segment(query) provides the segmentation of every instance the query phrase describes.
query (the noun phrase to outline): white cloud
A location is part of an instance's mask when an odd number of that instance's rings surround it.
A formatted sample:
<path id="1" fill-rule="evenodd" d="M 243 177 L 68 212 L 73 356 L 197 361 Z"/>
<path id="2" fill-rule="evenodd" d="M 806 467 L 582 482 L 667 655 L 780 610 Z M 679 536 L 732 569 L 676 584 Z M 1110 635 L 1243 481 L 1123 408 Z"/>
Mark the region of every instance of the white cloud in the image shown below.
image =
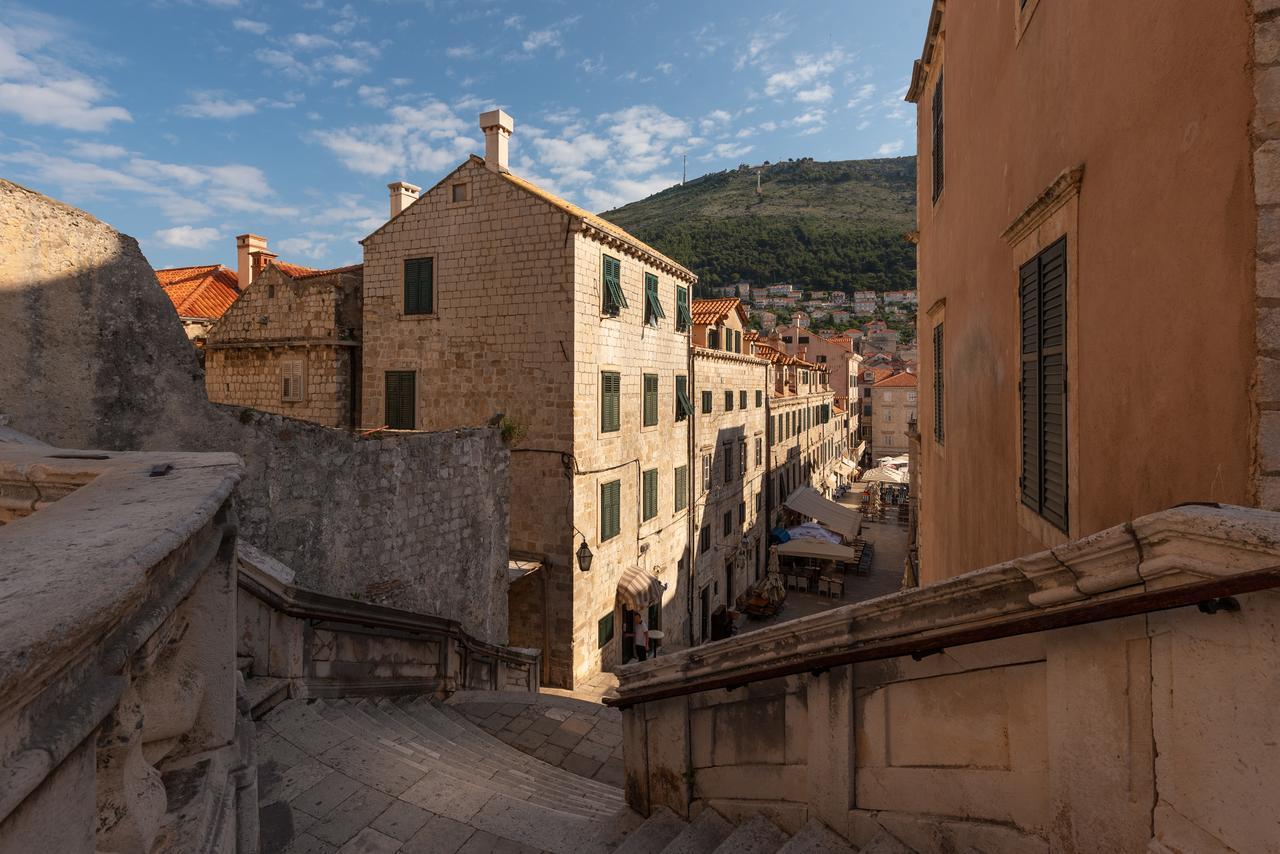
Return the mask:
<path id="1" fill-rule="evenodd" d="M 196 118 L 227 119 L 235 118 L 255 113 L 258 109 L 254 103 L 243 99 L 227 99 L 214 92 L 195 92 L 193 96 L 193 102 L 179 106 L 177 111 L 183 115 Z"/>
<path id="2" fill-rule="evenodd" d="M 115 159 L 127 156 L 129 154 L 128 150 L 118 145 L 90 142 L 76 142 L 69 147 L 72 154 L 92 160 L 105 159 Z"/>
<path id="3" fill-rule="evenodd" d="M 522 44 L 523 49 L 527 52 L 532 52 L 544 47 L 548 47 L 559 46 L 560 42 L 559 34 L 556 30 L 543 30 L 533 31 L 527 34 Z"/>
<path id="4" fill-rule="evenodd" d="M 783 39 L 787 34 L 782 28 L 783 23 L 779 14 L 758 23 L 760 31 L 749 39 L 744 52 L 740 54 L 735 62 L 734 70 L 741 70 L 750 65 L 758 64 L 766 58 L 767 51 Z"/>
<path id="5" fill-rule="evenodd" d="M 885 143 L 878 148 L 877 153 L 880 156 L 892 156 L 902 151 L 905 144 L 904 140 L 900 139 Z"/>
<path id="6" fill-rule="evenodd" d="M 876 93 L 876 85 L 868 83 L 861 86 L 847 104 L 847 108 L 854 108 L 869 100 Z"/>
<path id="7" fill-rule="evenodd" d="M 211 227 L 178 226 L 155 231 L 154 238 L 165 246 L 197 249 L 204 248 L 219 238 L 220 234 L 218 229 Z"/>
<path id="8" fill-rule="evenodd" d="M 604 71 L 606 67 L 602 57 L 594 59 L 589 57 L 582 60 L 577 66 L 586 73 L 592 74 Z"/>
<path id="9" fill-rule="evenodd" d="M 792 68 L 771 74 L 765 81 L 765 94 L 774 97 L 795 93 L 803 87 L 812 87 L 829 75 L 844 61 L 844 53 L 837 49 L 818 56 L 804 54 L 796 55 Z M 813 92 L 812 88 L 804 91 Z"/>
<path id="10" fill-rule="evenodd" d="M 453 59 L 461 59 L 470 57 L 475 54 L 475 50 L 473 46 L 469 45 L 462 45 L 448 47 L 445 52 L 447 57 Z"/>
<path id="11" fill-rule="evenodd" d="M 41 125 L 50 125 L 76 131 L 101 131 L 116 121 L 133 121 L 126 108 L 115 106 L 98 106 L 94 104 L 108 94 L 101 86 L 85 78 L 45 82 L 0 82 L 0 111 L 13 113 L 27 123 Z"/>
<path id="12" fill-rule="evenodd" d="M 716 109 L 707 114 L 699 123 L 702 130 L 706 132 L 719 125 L 728 123 L 732 118 L 731 114 L 724 110 L 720 109 Z"/>
<path id="13" fill-rule="evenodd" d="M 269 25 L 264 22 L 242 18 L 237 18 L 232 21 L 233 28 L 237 30 L 251 33 L 257 35 L 264 35 L 269 29 Z"/>
<path id="14" fill-rule="evenodd" d="M 478 145 L 474 139 L 465 135 L 473 125 L 459 116 L 446 104 L 438 100 L 390 107 L 388 122 L 381 124 L 316 131 L 313 138 L 337 157 L 348 169 L 365 174 L 378 175 L 408 171 L 435 171 L 454 164 Z"/>
<path id="15" fill-rule="evenodd" d="M 736 159 L 741 157 L 753 150 L 754 146 L 748 144 L 728 143 L 721 143 L 714 146 L 710 154 L 706 159 Z"/>
<path id="16" fill-rule="evenodd" d="M 343 55 L 337 55 L 329 58 L 328 63 L 334 70 L 344 74 L 361 74 L 369 71 L 368 65 L 363 61 L 359 59 Z"/>
<path id="17" fill-rule="evenodd" d="M 821 103 L 830 99 L 833 95 L 833 89 L 829 84 L 823 83 L 811 89 L 804 90 L 800 90 L 795 93 L 795 101 L 803 103 Z"/>
<path id="18" fill-rule="evenodd" d="M 290 45 L 301 50 L 314 50 L 332 48 L 337 47 L 337 43 L 325 36 L 316 34 L 300 33 L 293 33 L 287 40 Z"/>
<path id="19" fill-rule="evenodd" d="M 869 120 L 863 120 L 856 126 L 856 130 L 861 131 L 866 129 L 872 125 L 872 122 Z"/>
<path id="20" fill-rule="evenodd" d="M 796 125 L 805 125 L 825 122 L 825 111 L 820 109 L 815 109 L 806 112 L 794 118 L 791 122 Z"/>
<path id="21" fill-rule="evenodd" d="M 522 15 L 512 15 L 503 20 L 503 27 L 508 29 L 519 28 L 522 26 L 524 19 Z"/>
<path id="22" fill-rule="evenodd" d="M 672 63 L 668 62 L 663 62 L 656 65 L 655 69 L 665 75 L 669 75 L 673 69 Z"/>
<path id="23" fill-rule="evenodd" d="M 358 97 L 365 103 L 370 106 L 378 108 L 386 107 L 388 103 L 388 99 L 386 95 L 386 91 L 384 87 L 361 85 L 357 90 Z"/>

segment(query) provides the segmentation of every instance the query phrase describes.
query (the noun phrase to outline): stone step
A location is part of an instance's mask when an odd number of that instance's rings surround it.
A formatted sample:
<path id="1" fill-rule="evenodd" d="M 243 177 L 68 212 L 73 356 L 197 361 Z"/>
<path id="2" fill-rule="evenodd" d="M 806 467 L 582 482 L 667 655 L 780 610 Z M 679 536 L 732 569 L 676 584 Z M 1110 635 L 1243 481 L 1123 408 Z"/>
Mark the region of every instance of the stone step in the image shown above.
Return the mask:
<path id="1" fill-rule="evenodd" d="M 710 808 L 706 808 L 670 842 L 662 850 L 662 854 L 710 854 L 731 834 L 733 828 L 718 812 Z"/>
<path id="2" fill-rule="evenodd" d="M 420 734 L 430 744 L 444 741 L 456 747 L 458 755 L 471 755 L 481 762 L 505 773 L 524 777 L 538 787 L 564 793 L 592 805 L 605 805 L 610 812 L 620 809 L 623 803 L 620 789 L 583 778 L 535 759 L 513 748 L 464 720 L 460 723 L 447 718 L 441 709 L 429 703 L 403 707 L 384 700 L 377 706 L 394 720 L 402 722 Z"/>
<path id="3" fill-rule="evenodd" d="M 415 733 L 394 729 L 394 722 L 370 706 L 372 713 L 347 700 L 330 700 L 316 704 L 323 719 L 352 737 L 362 739 L 371 751 L 376 751 L 420 770 L 430 770 L 467 785 L 571 815 L 590 817 L 611 816 L 620 809 L 621 799 L 606 805 L 581 792 L 564 787 L 553 779 L 540 780 L 529 774 L 516 775 L 511 769 L 494 770 L 492 760 L 481 767 L 467 756 L 459 756 L 451 743 L 439 741 L 430 749 L 413 741 Z"/>
<path id="4" fill-rule="evenodd" d="M 778 850 L 776 854 L 857 854 L 856 849 L 849 846 L 847 842 L 816 819 L 811 819 Z"/>
<path id="5" fill-rule="evenodd" d="M 288 698 L 289 680 L 267 677 L 251 677 L 245 681 L 246 693 L 251 711 L 251 715 L 254 720 L 260 719 L 279 704 Z"/>
<path id="6" fill-rule="evenodd" d="M 775 854 L 787 842 L 788 836 L 770 820 L 761 815 L 756 815 L 740 825 L 714 849 L 714 854 Z"/>
<path id="7" fill-rule="evenodd" d="M 687 823 L 665 807 L 657 807 L 640 826 L 630 833 L 613 854 L 660 854 L 664 848 L 680 835 L 687 826 Z"/>

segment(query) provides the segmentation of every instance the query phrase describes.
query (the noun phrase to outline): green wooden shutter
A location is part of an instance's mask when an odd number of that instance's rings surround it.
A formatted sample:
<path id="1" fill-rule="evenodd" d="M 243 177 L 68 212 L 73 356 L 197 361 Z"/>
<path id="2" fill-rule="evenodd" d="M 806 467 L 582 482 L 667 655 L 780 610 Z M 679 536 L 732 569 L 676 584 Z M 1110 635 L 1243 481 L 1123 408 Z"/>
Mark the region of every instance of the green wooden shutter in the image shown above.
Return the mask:
<path id="1" fill-rule="evenodd" d="M 433 312 L 433 258 L 416 258 L 404 260 L 404 314 L 429 314 Z"/>
<path id="2" fill-rule="evenodd" d="M 943 444 L 945 435 L 944 404 L 944 327 L 942 322 L 935 326 L 933 337 L 934 375 L 934 435 L 938 444 Z"/>
<path id="3" fill-rule="evenodd" d="M 674 510 L 677 512 L 686 509 L 688 501 L 688 465 L 675 468 L 674 485 Z"/>
<path id="4" fill-rule="evenodd" d="M 688 381 L 687 376 L 676 376 L 675 384 L 676 408 L 675 420 L 680 421 L 684 420 L 692 414 L 693 408 L 688 395 Z"/>
<path id="5" fill-rule="evenodd" d="M 628 306 L 621 284 L 621 265 L 619 259 L 608 256 L 603 256 L 602 272 L 603 284 L 603 310 L 605 314 L 615 315 Z"/>
<path id="6" fill-rule="evenodd" d="M 691 325 L 691 318 L 688 289 L 685 287 L 677 287 L 677 309 L 676 330 L 682 332 L 688 330 Z"/>
<path id="7" fill-rule="evenodd" d="M 1040 358 L 1039 285 L 1038 259 L 1032 259 L 1020 268 L 1021 367 L 1019 388 L 1022 429 L 1021 441 L 1022 451 L 1021 495 L 1023 503 L 1039 513 L 1041 508 L 1040 471 L 1041 467 L 1040 444 L 1039 362 Z"/>
<path id="8" fill-rule="evenodd" d="M 601 485 L 600 511 L 601 515 L 600 530 L 600 540 L 604 541 L 620 534 L 620 481 L 615 480 Z"/>
<path id="9" fill-rule="evenodd" d="M 655 426 L 658 422 L 658 375 L 645 374 L 643 378 L 643 426 Z"/>
<path id="10" fill-rule="evenodd" d="M 933 147 L 932 153 L 933 185 L 932 199 L 935 203 L 943 190 L 944 142 L 944 124 L 943 111 L 944 107 L 943 84 L 943 76 L 940 71 L 933 97 L 932 113 Z"/>
<path id="11" fill-rule="evenodd" d="M 645 273 L 645 322 L 652 326 L 656 326 L 659 319 L 666 318 L 659 299 L 658 284 L 658 278 L 655 274 Z"/>
<path id="12" fill-rule="evenodd" d="M 601 372 L 601 432 L 616 432 L 620 430 L 620 374 L 615 372 Z"/>
<path id="13" fill-rule="evenodd" d="M 704 390 L 702 393 L 702 412 L 705 414 L 711 413 L 713 406 L 712 392 L 709 390 Z"/>
<path id="14" fill-rule="evenodd" d="M 642 504 L 644 520 L 652 519 L 658 514 L 658 469 L 651 469 L 644 472 L 643 477 L 643 499 Z"/>
<path id="15" fill-rule="evenodd" d="M 1060 530 L 1067 531 L 1067 485 L 1066 312 L 1066 245 L 1064 237 L 1040 255 L 1041 429 L 1043 515 Z"/>
<path id="16" fill-rule="evenodd" d="M 416 400 L 416 374 L 411 371 L 387 371 L 385 375 L 385 424 L 392 429 L 415 430 Z"/>

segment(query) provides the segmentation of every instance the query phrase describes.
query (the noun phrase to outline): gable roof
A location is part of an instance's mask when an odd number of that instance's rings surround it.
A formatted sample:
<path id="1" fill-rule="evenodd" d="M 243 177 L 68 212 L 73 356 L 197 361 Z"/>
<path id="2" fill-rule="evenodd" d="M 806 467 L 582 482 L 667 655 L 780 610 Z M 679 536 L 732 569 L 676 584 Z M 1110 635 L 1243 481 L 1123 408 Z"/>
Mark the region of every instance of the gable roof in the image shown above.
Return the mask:
<path id="1" fill-rule="evenodd" d="M 240 294 L 237 277 L 234 272 L 217 264 L 188 267 L 155 270 L 157 281 L 173 304 L 178 316 L 217 319 L 236 301 Z"/>
<path id="2" fill-rule="evenodd" d="M 694 325 L 713 325 L 727 319 L 729 313 L 736 310 L 744 324 L 749 320 L 739 298 L 735 297 L 712 299 L 696 299 L 691 302 L 691 318 Z"/>
<path id="3" fill-rule="evenodd" d="M 873 388 L 888 388 L 909 387 L 913 388 L 917 386 L 917 379 L 915 375 L 905 372 L 901 372 L 879 381 L 874 384 Z"/>
<path id="4" fill-rule="evenodd" d="M 863 375 L 869 371 L 872 375 L 872 385 L 876 384 L 888 378 L 894 374 L 893 369 L 881 367 L 879 368 L 872 367 L 863 371 Z"/>
<path id="5" fill-rule="evenodd" d="M 298 279 L 313 278 L 338 273 L 353 272 L 362 269 L 362 264 L 349 265 L 344 267 L 325 269 L 316 269 L 279 261 L 273 259 L 269 264 L 291 278 Z"/>

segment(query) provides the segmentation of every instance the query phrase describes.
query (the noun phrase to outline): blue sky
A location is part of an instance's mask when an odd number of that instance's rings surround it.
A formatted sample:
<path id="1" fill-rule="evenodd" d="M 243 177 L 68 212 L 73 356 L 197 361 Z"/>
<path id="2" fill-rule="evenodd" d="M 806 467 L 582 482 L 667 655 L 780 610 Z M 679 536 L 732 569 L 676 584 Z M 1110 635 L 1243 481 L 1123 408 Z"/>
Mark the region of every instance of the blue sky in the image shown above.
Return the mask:
<path id="1" fill-rule="evenodd" d="M 312 267 L 358 262 L 358 240 L 383 222 L 387 212 L 387 182 L 404 179 L 428 188 L 471 152 L 484 153 L 477 113 L 498 105 L 515 117 L 512 170 L 597 212 L 646 196 L 679 181 L 683 154 L 691 177 L 747 163 L 807 156 L 825 160 L 909 154 L 914 152 L 914 112 L 901 100 L 925 31 L 930 0 L 853 0 L 583 3 L 490 0 L 381 0 L 377 2 L 222 0 L 42 0 L 38 7 L 0 1 L 0 175 L 81 207 L 136 237 L 155 267 L 219 262 L 234 266 L 233 235 L 249 231 L 266 236 L 282 258 Z"/>

